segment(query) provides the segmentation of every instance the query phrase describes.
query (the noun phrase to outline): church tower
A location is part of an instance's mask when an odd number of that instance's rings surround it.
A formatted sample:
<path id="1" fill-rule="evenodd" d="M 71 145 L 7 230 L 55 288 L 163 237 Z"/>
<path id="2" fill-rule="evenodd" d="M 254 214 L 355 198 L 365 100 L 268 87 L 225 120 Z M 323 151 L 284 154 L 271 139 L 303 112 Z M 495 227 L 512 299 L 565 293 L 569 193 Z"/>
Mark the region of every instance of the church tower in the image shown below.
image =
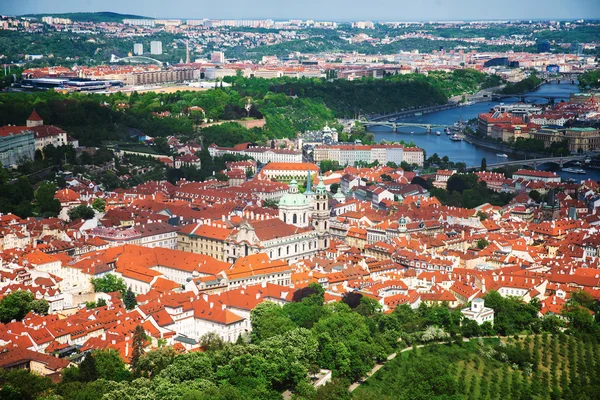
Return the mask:
<path id="1" fill-rule="evenodd" d="M 312 189 L 312 176 L 311 171 L 309 166 L 307 173 L 306 189 L 304 193 L 304 194 L 307 198 L 308 202 L 312 209 L 314 202 L 314 193 Z"/>
<path id="2" fill-rule="evenodd" d="M 306 196 L 299 192 L 297 182 L 293 179 L 289 185 L 289 192 L 282 196 L 279 202 L 279 218 L 285 223 L 294 225 L 298 227 L 305 227 L 310 226 L 309 219 L 311 207 Z"/>
<path id="3" fill-rule="evenodd" d="M 330 243 L 329 224 L 329 219 L 330 215 L 327 191 L 321 176 L 320 181 L 315 190 L 313 210 L 312 219 L 313 225 L 317 233 L 318 239 L 318 246 L 319 250 L 327 249 Z"/>

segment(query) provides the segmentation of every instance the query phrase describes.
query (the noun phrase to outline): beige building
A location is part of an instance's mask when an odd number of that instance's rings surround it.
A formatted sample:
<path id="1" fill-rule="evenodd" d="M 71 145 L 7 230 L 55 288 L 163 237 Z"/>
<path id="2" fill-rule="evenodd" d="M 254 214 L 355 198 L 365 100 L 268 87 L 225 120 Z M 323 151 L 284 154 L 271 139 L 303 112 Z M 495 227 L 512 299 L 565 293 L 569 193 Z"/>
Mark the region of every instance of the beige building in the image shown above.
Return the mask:
<path id="1" fill-rule="evenodd" d="M 199 70 L 188 68 L 183 68 L 179 69 L 140 72 L 139 72 L 126 75 L 125 83 L 129 85 L 137 85 L 156 84 L 174 82 L 192 81 L 198 79 L 200 75 Z"/>
<path id="2" fill-rule="evenodd" d="M 568 144 L 570 152 L 576 152 L 581 151 L 586 152 L 596 150 L 600 148 L 600 135 L 596 128 L 587 127 L 583 128 L 568 128 L 565 133 L 565 135 L 568 140 Z"/>
<path id="3" fill-rule="evenodd" d="M 221 261 L 225 261 L 225 241 L 232 231 L 226 227 L 224 223 L 209 223 L 207 224 L 192 224 L 184 226 L 177 234 L 177 249 L 183 251 L 206 255 Z"/>

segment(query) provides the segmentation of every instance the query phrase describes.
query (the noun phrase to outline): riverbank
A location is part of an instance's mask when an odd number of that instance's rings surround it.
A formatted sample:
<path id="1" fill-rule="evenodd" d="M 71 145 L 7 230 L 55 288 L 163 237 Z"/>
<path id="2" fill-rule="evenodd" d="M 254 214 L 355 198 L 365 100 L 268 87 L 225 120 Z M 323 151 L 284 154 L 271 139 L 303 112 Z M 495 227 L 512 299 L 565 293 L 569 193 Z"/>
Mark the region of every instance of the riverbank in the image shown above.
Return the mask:
<path id="1" fill-rule="evenodd" d="M 481 138 L 464 132 L 464 140 L 473 145 L 484 148 L 497 151 L 508 154 L 521 157 L 524 159 L 533 157 L 540 158 L 548 157 L 548 154 L 527 152 L 522 150 L 517 150 L 508 145 L 497 142 L 487 139 Z"/>

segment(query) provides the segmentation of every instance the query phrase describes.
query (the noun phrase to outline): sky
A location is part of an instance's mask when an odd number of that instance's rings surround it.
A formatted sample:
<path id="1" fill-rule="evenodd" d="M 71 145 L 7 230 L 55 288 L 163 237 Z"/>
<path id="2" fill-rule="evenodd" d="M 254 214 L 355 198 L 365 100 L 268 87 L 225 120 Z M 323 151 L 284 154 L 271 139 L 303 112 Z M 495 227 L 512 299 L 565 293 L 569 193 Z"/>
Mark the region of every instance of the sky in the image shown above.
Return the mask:
<path id="1" fill-rule="evenodd" d="M 34 13 L 54 13 L 107 11 L 163 18 L 200 19 L 204 18 L 223 19 L 304 19 L 341 21 L 354 20 L 397 21 L 463 20 L 548 19 L 600 19 L 600 0 L 391 0 L 228 0 L 222 1 L 188 0 L 0 0 L 0 15 L 18 15 Z"/>

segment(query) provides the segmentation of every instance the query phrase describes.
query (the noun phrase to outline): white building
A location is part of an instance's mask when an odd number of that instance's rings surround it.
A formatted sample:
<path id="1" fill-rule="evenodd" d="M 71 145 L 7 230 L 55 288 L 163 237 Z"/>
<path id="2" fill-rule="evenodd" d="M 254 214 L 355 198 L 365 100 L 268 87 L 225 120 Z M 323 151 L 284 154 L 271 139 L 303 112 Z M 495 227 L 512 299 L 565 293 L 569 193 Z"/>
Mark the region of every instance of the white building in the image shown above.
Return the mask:
<path id="1" fill-rule="evenodd" d="M 301 151 L 286 149 L 274 149 L 267 147 L 252 147 L 236 149 L 237 148 L 230 148 L 218 147 L 212 144 L 209 148 L 209 152 L 212 157 L 219 156 L 226 154 L 242 155 L 251 157 L 258 162 L 264 164 L 272 162 L 289 163 L 302 163 L 302 153 Z"/>
<path id="2" fill-rule="evenodd" d="M 355 165 L 360 162 L 371 163 L 376 161 L 380 164 L 385 164 L 388 162 L 393 162 L 399 165 L 403 160 L 411 164 L 423 165 L 424 157 L 422 149 L 416 147 L 410 148 L 406 148 L 402 145 L 394 144 L 382 144 L 380 145 L 327 145 L 315 147 L 313 154 L 314 161 L 318 163 L 325 160 L 336 161 L 341 165 Z"/>
<path id="3" fill-rule="evenodd" d="M 143 55 L 143 45 L 140 43 L 135 43 L 134 46 L 133 51 L 134 55 Z"/>
<path id="4" fill-rule="evenodd" d="M 162 55 L 162 42 L 160 41 L 151 41 L 150 46 L 150 54 L 155 55 Z"/>
<path id="5" fill-rule="evenodd" d="M 480 325 L 486 322 L 494 323 L 494 310 L 484 306 L 484 300 L 480 298 L 476 298 L 471 302 L 471 307 L 460 310 L 464 317 L 476 321 Z"/>

